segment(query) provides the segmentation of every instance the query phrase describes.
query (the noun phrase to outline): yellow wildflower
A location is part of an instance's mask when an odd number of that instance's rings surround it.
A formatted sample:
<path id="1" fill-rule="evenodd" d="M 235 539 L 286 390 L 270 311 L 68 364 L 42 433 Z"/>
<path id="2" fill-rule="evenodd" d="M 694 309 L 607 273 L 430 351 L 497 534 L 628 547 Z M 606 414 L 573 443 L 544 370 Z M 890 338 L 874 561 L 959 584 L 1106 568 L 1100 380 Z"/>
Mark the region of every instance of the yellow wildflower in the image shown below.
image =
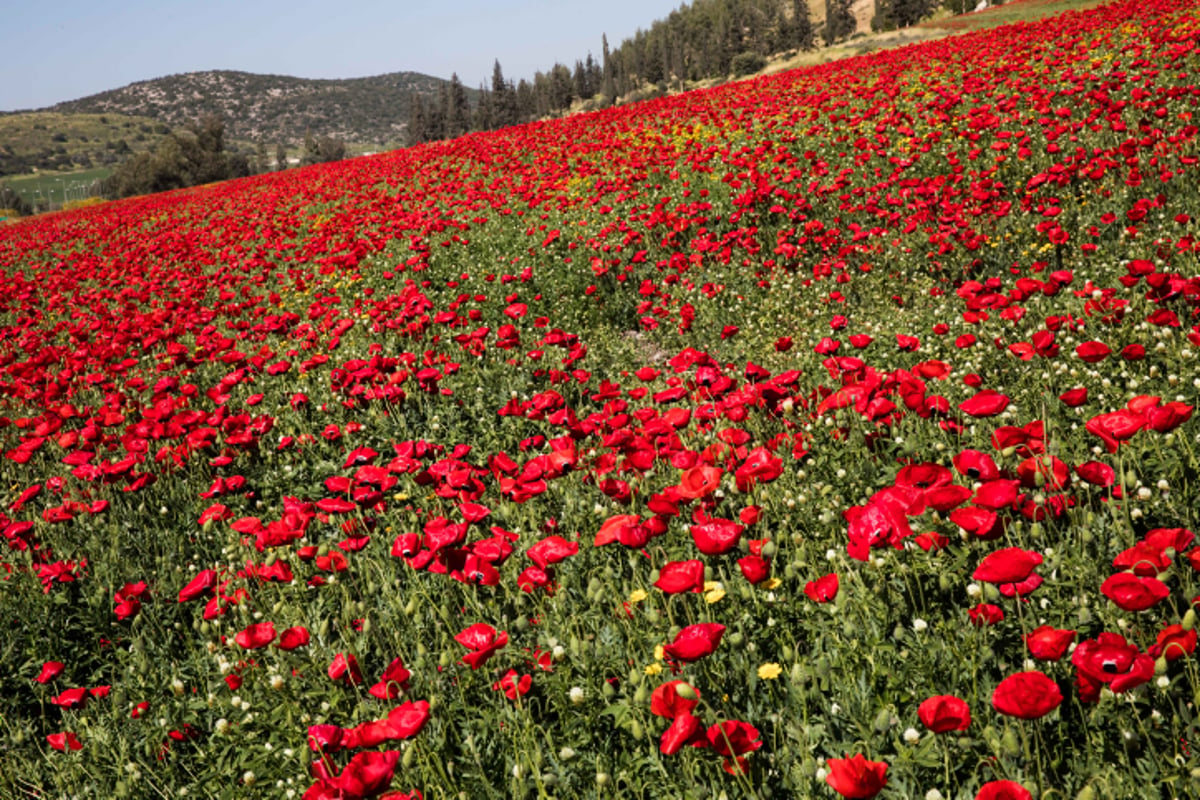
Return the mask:
<path id="1" fill-rule="evenodd" d="M 777 663 L 768 663 L 760 666 L 757 671 L 758 677 L 763 680 L 775 680 L 782 672 L 782 667 Z"/>

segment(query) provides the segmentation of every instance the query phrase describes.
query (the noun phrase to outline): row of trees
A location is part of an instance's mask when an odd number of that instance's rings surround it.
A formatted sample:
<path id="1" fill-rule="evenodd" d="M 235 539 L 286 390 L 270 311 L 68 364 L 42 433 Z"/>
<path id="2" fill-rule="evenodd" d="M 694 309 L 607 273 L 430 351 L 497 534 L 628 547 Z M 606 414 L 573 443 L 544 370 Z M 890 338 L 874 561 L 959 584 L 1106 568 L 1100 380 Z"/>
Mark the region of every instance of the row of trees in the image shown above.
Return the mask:
<path id="1" fill-rule="evenodd" d="M 102 183 L 101 192 L 105 198 L 114 199 L 182 188 L 269 171 L 273 166 L 277 170 L 287 169 L 289 152 L 283 143 L 277 146 L 273 165 L 268 161 L 266 143 L 260 143 L 253 157 L 225 150 L 225 121 L 217 115 L 210 115 L 180 131 L 171 133 L 151 152 L 138 153 L 124 162 Z M 313 137 L 309 132 L 305 137 L 302 165 L 341 160 L 346 157 L 346 143 L 330 136 Z"/>
<path id="2" fill-rule="evenodd" d="M 136 154 L 121 164 L 102 184 L 102 193 L 106 198 L 113 199 L 164 191 L 251 175 L 249 160 L 244 155 L 226 153 L 224 137 L 224 122 L 219 116 L 207 116 L 198 122 L 166 136 L 153 151 Z"/>
<path id="3" fill-rule="evenodd" d="M 558 62 L 548 71 L 514 83 L 505 79 L 500 63 L 496 61 L 490 86 L 480 85 L 478 102 L 472 108 L 456 73 L 435 99 L 412 96 L 408 128 L 410 144 L 455 137 L 473 130 L 490 130 L 561 113 L 577 102 L 600 108 L 624 98 L 683 88 L 690 82 L 753 73 L 764 67 L 769 56 L 782 52 L 811 50 L 821 42 L 828 46 L 856 34 L 857 25 L 849 0 L 819 0 L 824 3 L 824 23 L 814 23 L 807 0 L 693 0 L 610 50 L 606 35 L 602 40 L 602 56 L 598 62 L 589 52 L 586 59 L 576 61 L 573 69 Z M 968 0 L 876 0 L 872 27 L 878 31 L 909 27 L 932 12 L 939 1 L 957 7 Z"/>

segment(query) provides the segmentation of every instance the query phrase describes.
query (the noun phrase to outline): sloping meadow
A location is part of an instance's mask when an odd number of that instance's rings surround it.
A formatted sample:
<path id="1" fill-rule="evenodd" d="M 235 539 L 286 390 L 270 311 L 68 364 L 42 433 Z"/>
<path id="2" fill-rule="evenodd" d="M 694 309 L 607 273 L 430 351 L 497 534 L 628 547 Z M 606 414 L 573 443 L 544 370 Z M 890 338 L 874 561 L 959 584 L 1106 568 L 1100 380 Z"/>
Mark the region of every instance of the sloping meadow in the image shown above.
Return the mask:
<path id="1" fill-rule="evenodd" d="M 616 109 L 333 164 L 37 218 L 0 229 L 1 500 L 0 795 L 36 797 L 562 797 L 1184 797 L 1197 793 L 1195 610 L 1200 566 L 1196 350 L 1200 349 L 1197 217 L 1200 29 L 1195 2 L 1131 2 Z"/>

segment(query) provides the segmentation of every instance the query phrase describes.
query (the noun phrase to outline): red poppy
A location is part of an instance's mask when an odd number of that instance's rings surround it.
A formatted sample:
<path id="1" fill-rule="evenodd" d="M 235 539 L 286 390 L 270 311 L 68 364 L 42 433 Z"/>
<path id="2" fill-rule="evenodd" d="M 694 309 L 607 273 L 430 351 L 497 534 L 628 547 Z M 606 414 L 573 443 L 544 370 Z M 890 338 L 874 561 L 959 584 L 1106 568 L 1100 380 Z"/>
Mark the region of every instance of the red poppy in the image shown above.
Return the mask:
<path id="1" fill-rule="evenodd" d="M 475 670 L 481 666 L 497 651 L 508 643 L 508 632 L 497 632 L 493 627 L 484 623 L 477 623 L 465 629 L 455 636 L 455 640 L 472 651 L 463 657 L 462 662 Z"/>
<path id="2" fill-rule="evenodd" d="M 705 497 L 715 492 L 719 486 L 723 472 L 718 468 L 707 465 L 698 465 L 684 471 L 678 489 L 678 493 L 681 498 L 693 500 Z"/>
<path id="3" fill-rule="evenodd" d="M 62 733 L 51 734 L 46 737 L 48 743 L 53 749 L 64 752 L 69 751 L 77 751 L 82 749 L 82 744 L 78 739 L 76 734 L 72 732 L 64 732 Z"/>
<path id="4" fill-rule="evenodd" d="M 663 647 L 666 655 L 675 661 L 684 662 L 693 662 L 709 655 L 716 650 L 725 631 L 725 626 L 718 623 L 701 623 L 683 628 L 671 643 Z"/>
<path id="5" fill-rule="evenodd" d="M 1046 661 L 1058 661 L 1064 656 L 1076 636 L 1076 631 L 1056 629 L 1048 625 L 1042 625 L 1024 636 L 1026 644 L 1030 652 L 1036 659 Z"/>
<path id="6" fill-rule="evenodd" d="M 341 749 L 343 738 L 343 729 L 336 725 L 325 724 L 310 726 L 308 730 L 308 742 L 310 750 L 317 752 L 334 753 Z"/>
<path id="7" fill-rule="evenodd" d="M 1148 648 L 1148 654 L 1155 658 L 1161 657 L 1170 662 L 1194 653 L 1197 645 L 1197 633 L 1194 629 L 1184 630 L 1181 624 L 1173 624 L 1160 630 L 1155 644 Z"/>
<path id="8" fill-rule="evenodd" d="M 841 795 L 849 800 L 867 800 L 877 795 L 887 784 L 886 774 L 888 769 L 888 763 L 867 760 L 861 753 L 844 759 L 831 758 L 827 760 L 828 772 L 825 782 Z"/>
<path id="9" fill-rule="evenodd" d="M 993 458 L 988 454 L 972 449 L 964 449 L 954 456 L 953 463 L 956 470 L 961 475 L 983 482 L 994 480 L 1000 477 L 1000 471 Z"/>
<path id="10" fill-rule="evenodd" d="M 1020 784 L 1009 780 L 995 780 L 982 785 L 974 800 L 1032 800 L 1032 794 Z"/>
<path id="11" fill-rule="evenodd" d="M 1145 414 L 1146 418 L 1146 427 L 1160 433 L 1167 433 L 1175 429 L 1191 418 L 1194 408 L 1189 405 L 1179 402 L 1170 402 L 1148 409 Z"/>
<path id="12" fill-rule="evenodd" d="M 1065 405 L 1072 408 L 1084 405 L 1088 399 L 1088 389 L 1085 387 L 1079 387 L 1063 393 L 1059 396 L 1060 401 Z"/>
<path id="13" fill-rule="evenodd" d="M 1142 577 L 1133 573 L 1123 572 L 1111 576 L 1101 585 L 1101 592 L 1121 609 L 1128 611 L 1141 611 L 1151 608 L 1169 596 L 1170 591 L 1166 584 L 1154 577 Z"/>
<path id="14" fill-rule="evenodd" d="M 86 689 L 82 688 L 75 688 L 66 690 L 51 698 L 50 702 L 54 705 L 70 709 L 79 708 L 83 708 L 86 704 L 90 696 Z"/>
<path id="15" fill-rule="evenodd" d="M 371 687 L 369 691 L 371 695 L 383 700 L 389 700 L 395 698 L 402 692 L 408 690 L 408 681 L 411 675 L 410 671 L 404 668 L 401 658 L 398 657 L 392 661 L 382 674 L 379 682 Z"/>
<path id="16" fill-rule="evenodd" d="M 209 593 L 217 586 L 217 573 L 213 570 L 207 569 L 202 571 L 178 593 L 178 603 L 184 603 Z"/>
<path id="17" fill-rule="evenodd" d="M 691 534 L 698 549 L 703 553 L 709 555 L 718 555 L 728 552 L 736 547 L 739 541 L 744 526 L 725 519 L 712 519 L 706 522 L 690 527 Z"/>
<path id="18" fill-rule="evenodd" d="M 770 574 L 770 559 L 757 555 L 752 554 L 738 559 L 738 566 L 744 577 L 752 584 L 757 584 L 768 578 Z"/>
<path id="19" fill-rule="evenodd" d="M 372 797 L 383 793 L 389 787 L 401 754 L 397 751 L 368 751 L 358 753 L 349 761 L 338 777 L 331 781 L 344 797 L 359 798 Z"/>
<path id="20" fill-rule="evenodd" d="M 660 685 L 651 693 L 651 714 L 669 719 L 673 719 L 680 714 L 689 713 L 698 703 L 701 697 L 700 692 L 685 681 L 675 680 Z M 681 691 L 690 697 L 681 696 Z"/>
<path id="21" fill-rule="evenodd" d="M 39 675 L 34 680 L 39 683 L 45 684 L 56 678 L 64 670 L 64 664 L 56 661 L 46 661 L 43 665 Z"/>
<path id="22" fill-rule="evenodd" d="M 1112 486 L 1115 482 L 1116 478 L 1115 470 L 1109 465 L 1094 461 L 1090 461 L 1075 467 L 1076 475 L 1088 483 L 1105 488 Z"/>
<path id="23" fill-rule="evenodd" d="M 1009 547 L 993 552 L 983 559 L 972 575 L 973 579 L 995 584 L 1004 584 L 1024 581 L 1043 560 L 1042 554 L 1017 547 Z"/>
<path id="24" fill-rule="evenodd" d="M 1001 413 L 1008 407 L 1010 400 L 1008 396 L 994 390 L 987 389 L 980 391 L 967 400 L 959 404 L 959 408 L 963 413 L 976 418 L 982 418 L 994 416 Z"/>
<path id="25" fill-rule="evenodd" d="M 429 717 L 429 702 L 423 701 L 408 701 L 392 709 L 388 714 L 387 721 L 390 727 L 392 739 L 405 739 L 410 738 L 420 732 Z"/>
<path id="26" fill-rule="evenodd" d="M 995 625 L 1005 618 L 1004 612 L 997 605 L 981 603 L 967 611 L 972 624 L 978 627 L 985 627 Z"/>
<path id="27" fill-rule="evenodd" d="M 756 483 L 765 483 L 773 481 L 783 473 L 783 461 L 764 447 L 758 447 L 751 451 L 735 472 L 735 479 L 738 490 L 745 493 L 751 491 Z"/>
<path id="28" fill-rule="evenodd" d="M 265 647 L 275 640 L 276 632 L 272 622 L 264 622 L 250 625 L 235 636 L 235 641 L 240 647 L 249 650 Z"/>
<path id="29" fill-rule="evenodd" d="M 355 655 L 339 653 L 335 655 L 328 669 L 327 673 L 331 680 L 352 685 L 357 685 L 362 683 L 364 679 Z"/>
<path id="30" fill-rule="evenodd" d="M 1000 713 L 1024 719 L 1037 719 L 1057 708 L 1062 703 L 1063 697 L 1056 683 L 1041 671 L 1028 671 L 1010 675 L 999 683 L 993 693 L 992 706 Z"/>
<path id="31" fill-rule="evenodd" d="M 642 535 L 635 533 L 633 529 L 640 529 L 641 518 L 635 514 L 627 515 L 618 515 L 611 517 L 602 524 L 594 539 L 594 546 L 601 546 L 619 541 L 623 543 L 630 542 L 637 538 L 642 538 Z"/>
<path id="32" fill-rule="evenodd" d="M 1145 426 L 1146 420 L 1144 416 L 1134 413 L 1127 409 L 1120 409 L 1113 412 L 1094 416 L 1085 423 L 1085 430 L 1101 438 L 1106 448 L 1109 453 L 1116 453 L 1121 443 L 1128 440 Z"/>
<path id="33" fill-rule="evenodd" d="M 492 689 L 498 691 L 503 691 L 508 698 L 515 701 L 520 697 L 528 693 L 531 687 L 532 679 L 530 675 L 519 675 L 514 669 L 510 669 L 499 681 L 493 684 Z"/>
<path id="34" fill-rule="evenodd" d="M 740 756 L 762 748 L 759 731 L 753 726 L 746 722 L 734 720 L 727 720 L 709 727 L 706 733 L 707 747 L 720 755 L 724 756 L 723 770 L 731 774 L 745 774 L 747 761 Z"/>
<path id="35" fill-rule="evenodd" d="M 922 723 L 930 730 L 935 733 L 966 730 L 970 726 L 971 720 L 969 705 L 963 699 L 950 695 L 931 697 L 922 702 L 918 709 L 918 715 Z"/>
<path id="36" fill-rule="evenodd" d="M 1073 652 L 1071 662 L 1076 668 L 1080 699 L 1086 702 L 1098 702 L 1101 686 L 1106 685 L 1115 693 L 1122 693 L 1145 683 L 1154 677 L 1154 658 L 1138 649 L 1118 633 L 1103 632 L 1095 639 L 1081 642 Z"/>
<path id="37" fill-rule="evenodd" d="M 702 591 L 704 582 L 704 563 L 698 560 L 671 562 L 664 565 L 659 572 L 659 577 L 654 584 L 657 588 L 668 594 L 673 594 L 691 591 L 696 592 Z"/>
<path id="38" fill-rule="evenodd" d="M 1075 352 L 1078 357 L 1086 363 L 1097 363 L 1104 360 L 1107 356 L 1111 354 L 1111 349 L 1103 343 L 1098 341 L 1089 341 L 1081 344 L 1076 347 Z"/>
<path id="39" fill-rule="evenodd" d="M 682 711 L 674 717 L 671 724 L 662 735 L 660 743 L 660 751 L 665 755 L 673 755 L 686 745 L 702 741 L 703 727 L 700 720 L 687 711 Z"/>
<path id="40" fill-rule="evenodd" d="M 543 571 L 549 566 L 560 562 L 577 553 L 579 548 L 578 543 L 571 542 L 558 535 L 552 535 L 543 539 L 528 549 L 526 553 Z"/>
<path id="41" fill-rule="evenodd" d="M 814 581 L 807 582 L 804 588 L 805 595 L 816 603 L 825 603 L 834 600 L 839 590 L 839 578 L 837 573 L 830 573 Z"/>
<path id="42" fill-rule="evenodd" d="M 310 633 L 304 626 L 296 626 L 287 629 L 280 634 L 279 641 L 276 646 L 280 649 L 290 651 L 306 645 L 310 642 Z"/>

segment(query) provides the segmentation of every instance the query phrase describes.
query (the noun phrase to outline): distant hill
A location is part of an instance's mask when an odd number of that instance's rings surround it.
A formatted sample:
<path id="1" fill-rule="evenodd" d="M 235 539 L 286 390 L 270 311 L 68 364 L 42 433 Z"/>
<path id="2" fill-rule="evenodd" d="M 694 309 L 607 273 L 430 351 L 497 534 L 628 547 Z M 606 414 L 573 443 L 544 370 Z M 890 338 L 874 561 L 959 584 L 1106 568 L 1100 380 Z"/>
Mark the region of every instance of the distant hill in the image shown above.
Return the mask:
<path id="1" fill-rule="evenodd" d="M 316 136 L 332 136 L 350 143 L 380 146 L 403 142 L 409 111 L 409 99 L 415 92 L 426 99 L 437 98 L 448 81 L 416 72 L 400 72 L 354 79 L 311 79 L 230 71 L 207 71 L 174 75 L 141 82 L 53 106 L 46 111 L 95 114 L 114 113 L 151 118 L 172 127 L 186 125 L 211 112 L 224 117 L 228 138 L 272 144 L 300 145 L 307 131 Z M 467 89 L 468 99 L 474 104 L 476 91 Z"/>

